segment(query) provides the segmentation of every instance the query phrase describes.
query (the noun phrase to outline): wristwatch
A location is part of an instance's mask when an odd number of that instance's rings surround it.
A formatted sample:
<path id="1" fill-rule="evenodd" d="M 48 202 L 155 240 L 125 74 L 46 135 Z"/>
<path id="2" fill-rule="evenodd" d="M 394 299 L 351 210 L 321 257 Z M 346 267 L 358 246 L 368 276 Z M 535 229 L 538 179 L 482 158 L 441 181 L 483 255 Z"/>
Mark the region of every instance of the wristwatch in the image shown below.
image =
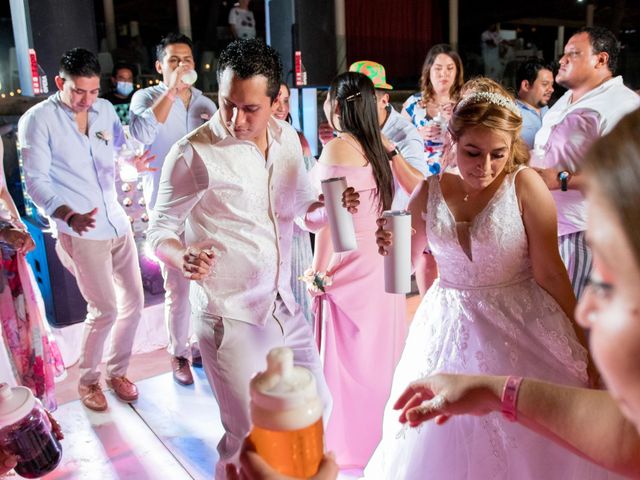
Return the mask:
<path id="1" fill-rule="evenodd" d="M 391 161 L 395 156 L 400 154 L 400 152 L 397 146 L 387 153 L 388 159 Z"/>
<path id="2" fill-rule="evenodd" d="M 560 182 L 561 187 L 561 191 L 567 191 L 568 189 L 568 180 L 570 176 L 570 174 L 568 171 L 564 170 L 565 171 L 560 171 L 558 174 L 558 179 Z"/>

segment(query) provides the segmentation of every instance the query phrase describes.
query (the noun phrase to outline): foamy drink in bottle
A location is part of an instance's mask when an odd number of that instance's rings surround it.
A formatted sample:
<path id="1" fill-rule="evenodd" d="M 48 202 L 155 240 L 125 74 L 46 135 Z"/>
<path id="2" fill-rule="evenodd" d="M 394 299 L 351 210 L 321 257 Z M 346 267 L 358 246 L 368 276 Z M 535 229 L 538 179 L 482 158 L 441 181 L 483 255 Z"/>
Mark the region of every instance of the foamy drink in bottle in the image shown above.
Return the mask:
<path id="1" fill-rule="evenodd" d="M 316 474 L 324 452 L 322 412 L 324 406 L 318 395 L 315 378 L 311 372 L 305 368 L 293 365 L 293 352 L 288 348 L 282 347 L 271 350 L 267 356 L 267 370 L 256 375 L 251 382 L 251 416 L 253 425 L 250 438 L 258 454 L 277 471 L 285 475 L 301 478 L 307 478 Z"/>

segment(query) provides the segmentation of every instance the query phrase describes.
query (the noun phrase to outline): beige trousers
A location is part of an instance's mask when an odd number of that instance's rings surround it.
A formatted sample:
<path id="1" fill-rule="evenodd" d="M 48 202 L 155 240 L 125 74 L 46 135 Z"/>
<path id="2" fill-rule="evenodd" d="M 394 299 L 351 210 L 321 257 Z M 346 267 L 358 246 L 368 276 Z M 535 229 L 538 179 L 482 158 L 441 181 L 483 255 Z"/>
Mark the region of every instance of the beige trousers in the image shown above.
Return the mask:
<path id="1" fill-rule="evenodd" d="M 60 233 L 56 246 L 56 250 L 63 265 L 75 276 L 81 293 L 88 303 L 79 363 L 81 385 L 89 385 L 99 382 L 100 373 L 98 368 L 103 356 L 104 344 L 110 332 L 112 332 L 110 348 L 106 364 L 106 373 L 108 378 L 125 375 L 129 364 L 135 333 L 139 322 L 144 304 L 144 298 L 138 256 L 133 236 L 130 232 L 125 236 L 107 240 L 90 240 Z"/>
<path id="2" fill-rule="evenodd" d="M 189 298 L 190 280 L 184 277 L 183 273 L 179 270 L 168 267 L 160 261 L 160 266 L 164 282 L 165 294 L 164 313 L 169 342 L 167 350 L 172 356 L 189 357 L 190 353 L 189 345 L 191 326 L 190 303 Z"/>

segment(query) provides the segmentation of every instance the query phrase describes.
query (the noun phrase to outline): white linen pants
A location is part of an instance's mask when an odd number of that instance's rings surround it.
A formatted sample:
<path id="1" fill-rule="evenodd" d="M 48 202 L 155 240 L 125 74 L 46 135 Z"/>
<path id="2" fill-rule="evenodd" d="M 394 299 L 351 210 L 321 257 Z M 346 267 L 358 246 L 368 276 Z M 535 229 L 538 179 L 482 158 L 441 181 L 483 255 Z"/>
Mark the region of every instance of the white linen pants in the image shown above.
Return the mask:
<path id="1" fill-rule="evenodd" d="M 190 280 L 184 277 L 183 273 L 179 270 L 165 266 L 164 262 L 160 262 L 161 271 L 164 282 L 165 296 L 164 309 L 165 323 L 167 330 L 169 342 L 166 350 L 173 356 L 189 358 L 190 353 L 189 343 L 190 329 L 190 307 L 189 296 Z"/>
<path id="2" fill-rule="evenodd" d="M 144 296 L 136 246 L 132 235 L 130 231 L 124 236 L 107 240 L 90 240 L 60 233 L 55 248 L 62 263 L 75 277 L 81 293 L 87 303 L 87 315 L 85 321 L 79 364 L 80 375 L 79 384 L 89 385 L 99 382 L 100 373 L 98 367 L 102 359 L 105 341 L 112 330 L 111 344 L 106 364 L 106 373 L 108 378 L 126 375 L 136 330 L 139 323 L 144 305 Z"/>
<path id="3" fill-rule="evenodd" d="M 310 370 L 315 375 L 319 395 L 325 404 L 324 417 L 325 425 L 331 411 L 332 401 L 323 373 L 321 362 L 311 329 L 299 308 L 294 315 L 290 313 L 279 297 L 273 304 L 270 315 L 264 327 L 201 312 L 194 312 L 194 324 L 200 347 L 204 369 L 219 406 L 221 418 L 225 432 L 218 445 L 219 459 L 216 468 L 216 480 L 225 479 L 224 467 L 228 463 L 237 463 L 239 451 L 244 437 L 250 432 L 251 424 L 249 409 L 250 399 L 249 383 L 254 374 L 266 370 L 266 355 L 273 348 L 283 346 L 291 348 L 294 353 L 294 363 Z"/>

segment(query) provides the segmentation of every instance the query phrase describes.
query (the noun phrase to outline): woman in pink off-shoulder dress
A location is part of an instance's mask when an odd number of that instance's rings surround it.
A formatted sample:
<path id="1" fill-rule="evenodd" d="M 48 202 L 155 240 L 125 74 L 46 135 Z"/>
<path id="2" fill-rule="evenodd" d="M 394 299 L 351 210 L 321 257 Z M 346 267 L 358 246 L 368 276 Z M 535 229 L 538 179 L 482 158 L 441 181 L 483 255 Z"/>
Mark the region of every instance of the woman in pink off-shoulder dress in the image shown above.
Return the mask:
<path id="1" fill-rule="evenodd" d="M 406 325 L 405 296 L 384 293 L 383 258 L 378 254 L 375 242 L 376 219 L 383 210 L 390 208 L 393 195 L 393 179 L 388 156 L 381 140 L 377 117 L 375 92 L 371 80 L 362 74 L 350 72 L 338 76 L 332 83 L 325 105 L 325 114 L 339 135 L 325 146 L 318 163 L 309 174 L 320 191 L 321 179 L 345 176 L 347 184 L 360 193 L 360 205 L 353 217 L 358 247 L 352 251 L 334 254 L 328 226 L 317 235 L 313 267 L 316 272 L 325 272 L 333 280 L 325 288 L 326 293 L 315 296 L 314 307 L 325 376 L 334 400 L 333 411 L 327 426 L 326 447 L 336 453 L 338 463 L 342 469 L 363 469 L 380 438 L 383 409 L 389 395 L 393 372 L 404 342 Z"/>

